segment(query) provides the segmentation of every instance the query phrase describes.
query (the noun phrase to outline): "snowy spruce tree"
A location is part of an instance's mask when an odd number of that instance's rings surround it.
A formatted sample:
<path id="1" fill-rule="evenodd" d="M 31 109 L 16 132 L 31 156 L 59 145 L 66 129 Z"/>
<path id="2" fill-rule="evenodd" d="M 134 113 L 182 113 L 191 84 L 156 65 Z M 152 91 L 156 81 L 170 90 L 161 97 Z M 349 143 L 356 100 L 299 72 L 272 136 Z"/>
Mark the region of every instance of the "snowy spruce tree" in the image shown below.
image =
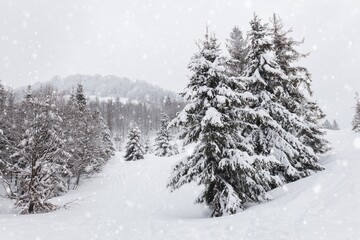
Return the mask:
<path id="1" fill-rule="evenodd" d="M 94 158 L 96 158 L 96 154 L 94 154 L 93 149 L 90 143 L 92 142 L 90 116 L 90 112 L 86 106 L 87 104 L 85 95 L 83 91 L 83 86 L 79 83 L 74 94 L 73 92 L 63 113 L 64 122 L 65 124 L 63 127 L 67 137 L 67 149 L 72 155 L 68 163 L 68 168 L 72 169 L 73 176 L 70 177 L 68 181 L 70 182 L 73 177 L 75 178 L 75 182 L 73 184 L 73 189 L 76 189 L 79 184 L 82 177 L 84 175 L 91 172 L 92 160 Z"/>
<path id="2" fill-rule="evenodd" d="M 80 182 L 82 177 L 91 175 L 100 171 L 107 161 L 114 153 L 114 148 L 110 133 L 110 131 L 104 122 L 99 111 L 90 109 L 87 104 L 86 96 L 85 95 L 82 84 L 78 84 L 77 88 L 65 105 L 62 114 L 64 121 L 63 127 L 67 140 L 66 148 L 69 153 L 71 153 L 71 157 L 68 163 L 68 167 L 74 175 L 70 176 L 69 183 L 74 178 L 73 188 L 76 189 Z"/>
<path id="3" fill-rule="evenodd" d="M 239 135 L 240 123 L 238 109 L 249 95 L 235 90 L 240 87 L 238 79 L 230 77 L 226 68 L 228 60 L 221 56 L 221 52 L 215 37 L 206 35 L 204 40 L 199 43 L 199 52 L 193 55 L 188 68 L 191 72 L 190 81 L 182 96 L 189 102 L 171 123 L 171 126 L 178 126 L 182 132 L 180 138 L 184 139 L 184 144 L 195 143 L 195 148 L 192 154 L 177 164 L 170 179 L 168 186 L 173 190 L 177 189 L 187 183 L 194 182 L 204 187 L 202 194 L 198 197 L 197 202 L 206 204 L 210 208 L 212 217 L 218 217 L 224 215 L 233 214 L 242 209 L 247 202 L 259 202 L 270 198 L 266 193 L 266 185 L 276 184 L 276 179 L 271 176 L 263 161 L 264 157 L 252 155 L 252 150 L 246 139 Z M 277 166 L 278 162 L 274 157 L 268 157 L 266 166 Z"/>
<path id="4" fill-rule="evenodd" d="M 51 198 L 67 190 L 67 185 L 66 176 L 69 175 L 69 169 L 66 168 L 70 154 L 64 150 L 64 141 L 61 137 L 63 136 L 60 126 L 61 119 L 55 107 L 52 103 L 50 97 L 49 93 L 45 99 L 37 99 L 31 102 L 33 114 L 28 115 L 29 118 L 25 120 L 25 131 L 22 139 L 18 145 L 11 147 L 16 148 L 16 152 L 11 157 L 15 161 L 7 162 L 9 170 L 18 173 L 18 181 L 15 204 L 22 214 L 45 212 L 55 210 L 57 206 L 47 201 Z"/>
<path id="5" fill-rule="evenodd" d="M 228 65 L 231 71 L 231 74 L 237 76 L 241 75 L 245 69 L 246 63 L 246 58 L 248 51 L 246 39 L 244 39 L 243 33 L 238 26 L 235 26 L 230 34 L 229 40 L 228 38 L 226 46 L 231 57 L 231 61 L 228 62 Z"/>
<path id="6" fill-rule="evenodd" d="M 86 132 L 88 137 L 89 141 L 87 141 L 87 147 L 88 149 L 87 154 L 92 157 L 88 159 L 88 163 L 85 169 L 87 175 L 91 175 L 93 173 L 99 172 L 109 159 L 115 154 L 115 150 L 111 135 L 110 129 L 109 129 L 101 115 L 100 111 L 96 110 L 89 110 L 89 116 L 88 123 L 89 121 L 89 126 Z"/>
<path id="7" fill-rule="evenodd" d="M 312 148 L 304 144 L 295 133 L 296 129 L 300 131 L 308 128 L 301 118 L 287 109 L 284 105 L 282 101 L 287 95 L 285 88 L 290 80 L 286 74 L 281 68 L 275 55 L 268 28 L 266 24 L 262 24 L 260 19 L 255 15 L 253 19 L 250 23 L 251 27 L 249 34 L 250 49 L 247 59 L 248 64 L 243 77 L 241 79 L 246 82 L 246 89 L 254 96 L 253 100 L 248 102 L 249 108 L 247 121 L 252 124 L 247 126 L 242 133 L 246 137 L 251 139 L 251 145 L 254 148 L 255 154 L 266 156 L 272 155 L 281 162 L 281 167 L 277 169 L 273 169 L 273 172 L 279 175 L 283 181 L 292 181 L 308 175 L 313 171 L 324 169 L 317 162 L 318 158 Z"/>
<path id="8" fill-rule="evenodd" d="M 99 110 L 97 109 L 96 109 L 92 111 L 92 115 L 91 118 L 93 121 L 94 130 L 95 134 L 99 139 L 98 146 L 101 158 L 105 160 L 105 162 L 109 159 L 115 155 L 115 147 L 114 143 L 112 139 L 111 132 L 108 126 L 105 122 Z"/>
<path id="9" fill-rule="evenodd" d="M 13 185 L 18 183 L 18 175 L 14 169 L 10 168 L 11 165 L 16 163 L 17 159 L 10 157 L 18 151 L 17 147 L 19 143 L 23 138 L 23 134 L 27 129 L 28 123 L 28 119 L 33 119 L 34 111 L 32 110 L 33 104 L 31 93 L 25 92 L 29 95 L 26 101 L 22 101 L 18 103 L 15 103 L 15 98 L 14 93 L 10 90 L 5 90 L 2 85 L 2 92 L 0 89 L 0 97 L 3 98 L 0 116 L 0 129 L 2 129 L 2 135 L 0 135 L 0 172 L 2 185 L 6 188 L 7 197 L 14 198 L 16 191 Z"/>
<path id="10" fill-rule="evenodd" d="M 360 94 L 356 93 L 356 98 L 355 96 L 356 103 L 355 108 L 355 112 L 352 122 L 352 130 L 356 132 L 360 132 L 360 100 L 359 95 Z"/>
<path id="11" fill-rule="evenodd" d="M 305 67 L 295 65 L 302 59 L 306 58 L 309 55 L 300 53 L 295 49 L 304 42 L 302 41 L 297 41 L 287 35 L 292 34 L 292 29 L 288 30 L 284 30 L 282 19 L 280 19 L 275 13 L 271 19 L 271 26 L 270 31 L 274 50 L 277 63 L 287 78 L 287 81 L 283 81 L 281 95 L 278 96 L 281 103 L 290 113 L 296 113 L 299 117 L 304 119 L 303 124 L 307 127 L 299 128 L 288 128 L 283 126 L 286 130 L 291 132 L 298 137 L 301 142 L 307 146 L 313 149 L 316 154 L 323 154 L 329 150 L 329 142 L 324 139 L 324 132 L 322 131 L 320 122 L 322 122 L 325 117 L 325 115 L 317 104 L 317 103 L 308 99 L 312 95 L 311 84 L 312 80 L 311 75 Z"/>
<path id="12" fill-rule="evenodd" d="M 128 141 L 126 145 L 126 152 L 124 157 L 126 161 L 135 161 L 140 159 L 144 159 L 145 150 L 143 145 L 143 141 L 141 137 L 141 132 L 138 127 L 134 124 L 131 125 L 128 135 Z"/>
<path id="13" fill-rule="evenodd" d="M 177 154 L 178 154 L 178 152 L 177 148 L 173 145 L 172 141 L 173 137 L 172 137 L 168 128 L 169 123 L 169 119 L 167 115 L 163 114 L 160 120 L 161 122 L 160 130 L 157 132 L 157 136 L 155 139 L 155 147 L 154 154 L 157 156 L 165 157 L 166 156 L 171 156 Z"/>

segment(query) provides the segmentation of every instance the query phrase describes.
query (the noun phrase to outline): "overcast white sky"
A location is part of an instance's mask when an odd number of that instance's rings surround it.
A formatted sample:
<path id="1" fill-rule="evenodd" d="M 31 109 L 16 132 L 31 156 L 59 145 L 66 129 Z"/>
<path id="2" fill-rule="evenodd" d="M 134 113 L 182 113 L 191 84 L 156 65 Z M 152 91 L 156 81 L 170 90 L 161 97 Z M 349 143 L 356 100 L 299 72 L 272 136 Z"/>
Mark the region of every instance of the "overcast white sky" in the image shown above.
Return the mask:
<path id="1" fill-rule="evenodd" d="M 354 92 L 360 90 L 360 49 L 360 0 L 245 0 L 241 1 L 189 0 L 174 1 L 166 0 L 147 1 L 140 0 L 0 0 L 0 79 L 9 85 L 18 86 L 36 82 L 49 80 L 54 75 L 64 76 L 75 73 L 94 74 L 113 74 L 134 79 L 143 79 L 169 89 L 179 92 L 186 86 L 188 72 L 186 68 L 190 57 L 196 49 L 194 42 L 204 34 L 206 22 L 211 30 L 215 32 L 222 42 L 226 39 L 232 27 L 238 25 L 248 31 L 248 23 L 255 11 L 266 21 L 274 12 L 280 14 L 287 27 L 294 27 L 294 37 L 299 38 L 305 37 L 305 43 L 301 49 L 306 52 L 311 52 L 310 56 L 304 63 L 313 74 L 313 85 L 316 99 L 331 119 L 337 118 L 341 126 L 349 127 L 351 121 Z"/>

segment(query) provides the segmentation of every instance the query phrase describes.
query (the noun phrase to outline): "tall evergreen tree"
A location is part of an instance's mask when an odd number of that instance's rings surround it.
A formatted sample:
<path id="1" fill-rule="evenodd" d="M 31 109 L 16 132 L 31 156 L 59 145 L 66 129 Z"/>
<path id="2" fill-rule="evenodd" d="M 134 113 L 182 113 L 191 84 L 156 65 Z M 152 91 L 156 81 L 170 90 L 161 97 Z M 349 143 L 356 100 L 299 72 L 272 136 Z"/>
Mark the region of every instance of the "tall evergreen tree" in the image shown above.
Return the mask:
<path id="1" fill-rule="evenodd" d="M 231 33 L 226 45 L 232 61 L 229 61 L 228 64 L 231 70 L 231 74 L 237 76 L 238 76 L 244 72 L 246 64 L 246 58 L 248 51 L 246 39 L 244 39 L 243 34 L 239 27 L 238 26 L 234 26 Z"/>
<path id="2" fill-rule="evenodd" d="M 205 40 L 199 44 L 199 52 L 192 57 L 189 66 L 191 72 L 190 81 L 182 95 L 189 102 L 171 123 L 171 125 L 181 127 L 182 131 L 180 138 L 184 139 L 184 144 L 195 143 L 195 148 L 192 154 L 184 160 L 180 161 L 175 167 L 168 186 L 174 190 L 189 182 L 194 182 L 204 186 L 204 190 L 197 200 L 198 203 L 206 203 L 212 211 L 211 216 L 216 217 L 229 214 L 234 214 L 248 202 L 258 202 L 270 198 L 266 193 L 265 184 L 275 181 L 266 169 L 257 171 L 255 164 L 262 162 L 262 156 L 249 156 L 251 150 L 247 143 L 246 139 L 241 137 L 238 133 L 239 128 L 238 109 L 249 94 L 242 94 L 234 90 L 241 86 L 236 79 L 228 76 L 226 69 L 227 61 L 221 54 L 219 46 L 215 37 L 206 35 Z M 278 162 L 273 158 L 269 158 L 270 164 Z"/>
<path id="3" fill-rule="evenodd" d="M 290 113 L 295 113 L 300 117 L 304 119 L 304 123 L 307 127 L 299 129 L 287 129 L 297 136 L 305 145 L 313 149 L 316 154 L 321 154 L 326 152 L 330 149 L 328 141 L 324 139 L 324 133 L 321 129 L 320 122 L 324 119 L 325 115 L 316 103 L 308 99 L 307 95 L 312 96 L 311 83 L 311 75 L 305 67 L 297 66 L 295 64 L 302 59 L 307 57 L 309 55 L 300 53 L 295 49 L 304 42 L 296 41 L 288 36 L 292 31 L 292 29 L 284 31 L 282 21 L 275 13 L 271 20 L 272 25 L 270 30 L 272 39 L 273 47 L 278 65 L 287 77 L 289 81 L 283 81 L 282 88 L 281 102 Z M 305 88 L 307 92 L 300 90 Z"/>
<path id="4" fill-rule="evenodd" d="M 80 82 L 77 86 L 75 95 L 76 101 L 77 104 L 80 111 L 84 111 L 86 107 L 87 103 L 87 101 L 84 93 L 83 86 Z"/>
<path id="5" fill-rule="evenodd" d="M 16 118 L 15 113 L 16 113 L 16 109 L 13 92 L 10 90 L 6 90 L 0 80 L 0 126 L 1 132 L 0 141 L 0 175 L 2 178 L 4 184 L 7 185 L 12 182 L 14 175 L 6 165 L 5 162 L 11 162 L 10 156 L 14 153 L 14 149 L 9 146 L 9 144 L 13 145 L 17 143 L 21 134 L 23 133 L 22 129 L 22 125 L 23 119 Z"/>
<path id="6" fill-rule="evenodd" d="M 72 170 L 73 176 L 69 177 L 76 177 L 72 188 L 76 189 L 79 184 L 82 177 L 91 175 L 99 171 L 106 162 L 114 153 L 113 143 L 111 139 L 111 134 L 102 117 L 99 111 L 90 109 L 87 105 L 86 98 L 81 84 L 79 84 L 75 92 L 71 96 L 67 103 L 63 112 L 64 123 L 63 127 L 67 137 L 67 149 L 72 155 L 68 163 L 68 168 Z"/>
<path id="7" fill-rule="evenodd" d="M 16 201 L 15 206 L 19 208 L 21 213 L 34 213 L 51 211 L 57 208 L 54 204 L 47 201 L 51 198 L 66 190 L 66 181 L 64 175 L 69 175 L 66 162 L 70 155 L 64 149 L 64 142 L 61 138 L 62 134 L 59 124 L 61 120 L 55 108 L 50 101 L 50 95 L 45 100 L 39 99 L 31 103 L 34 114 L 26 122 L 26 130 L 21 141 L 17 146 L 12 146 L 18 150 L 11 157 L 17 160 L 12 162 L 7 162 L 9 168 L 13 171 L 18 173 L 19 182 L 17 188 Z"/>
<path id="8" fill-rule="evenodd" d="M 86 106 L 86 99 L 82 89 L 82 85 L 79 84 L 77 88 L 75 93 L 72 94 L 63 113 L 64 122 L 67 126 L 63 126 L 66 132 L 67 140 L 67 147 L 72 156 L 68 163 L 70 169 L 72 169 L 73 175 L 76 179 L 73 188 L 76 189 L 80 182 L 81 177 L 89 170 L 88 166 L 91 165 L 92 153 L 88 151 L 94 150 L 89 146 L 91 139 L 89 135 L 90 131 L 90 127 L 89 118 L 90 113 Z"/>
<path id="9" fill-rule="evenodd" d="M 172 141 L 173 137 L 171 135 L 169 129 L 168 131 L 169 120 L 168 116 L 165 114 L 163 114 L 160 120 L 161 122 L 160 130 L 157 132 L 157 136 L 155 140 L 155 155 L 164 157 L 165 156 L 171 156 L 179 153 L 178 152 L 177 149 L 175 149 L 172 143 Z"/>
<path id="10" fill-rule="evenodd" d="M 356 132 L 360 132 L 360 98 L 358 93 L 356 93 L 356 98 L 355 96 L 356 103 L 355 108 L 355 112 L 352 122 L 352 130 Z"/>
<path id="11" fill-rule="evenodd" d="M 249 108 L 251 109 L 248 121 L 252 123 L 251 127 L 244 128 L 243 134 L 252 139 L 251 145 L 253 146 L 256 154 L 266 156 L 273 155 L 281 162 L 282 166 L 280 169 L 275 169 L 285 181 L 292 181 L 308 175 L 313 171 L 321 170 L 323 168 L 317 163 L 318 158 L 312 149 L 302 143 L 294 133 L 294 129 L 307 129 L 301 118 L 283 106 L 282 100 L 287 94 L 283 87 L 289 85 L 289 79 L 278 63 L 273 50 L 268 28 L 267 24 L 262 24 L 260 19 L 255 15 L 253 19 L 250 23 L 251 29 L 249 33 L 250 51 L 247 57 L 248 66 L 242 79 L 246 82 L 246 89 L 254 95 L 254 100 L 250 101 Z"/>
<path id="12" fill-rule="evenodd" d="M 111 132 L 108 126 L 101 115 L 100 111 L 96 109 L 93 113 L 92 116 L 95 133 L 96 135 L 99 139 L 98 147 L 100 148 L 100 157 L 106 161 L 112 157 L 115 153 L 115 149 L 113 141 L 111 136 Z"/>
<path id="13" fill-rule="evenodd" d="M 132 124 L 132 126 L 129 131 L 128 136 L 128 141 L 126 145 L 126 152 L 124 157 L 126 161 L 134 161 L 142 159 L 144 159 L 145 150 L 143 145 L 143 141 L 141 137 L 141 132 L 138 127 L 134 124 Z"/>

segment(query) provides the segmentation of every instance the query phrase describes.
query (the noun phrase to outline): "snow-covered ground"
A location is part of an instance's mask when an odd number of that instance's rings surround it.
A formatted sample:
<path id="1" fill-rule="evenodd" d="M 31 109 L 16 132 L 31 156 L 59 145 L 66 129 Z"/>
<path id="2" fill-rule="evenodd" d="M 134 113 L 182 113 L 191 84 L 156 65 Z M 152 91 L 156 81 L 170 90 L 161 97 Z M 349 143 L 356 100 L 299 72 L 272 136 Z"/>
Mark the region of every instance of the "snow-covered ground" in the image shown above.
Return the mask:
<path id="1" fill-rule="evenodd" d="M 202 206 L 193 204 L 199 189 L 196 185 L 189 185 L 171 194 L 166 188 L 167 179 L 173 166 L 183 155 L 167 158 L 161 158 L 148 155 L 145 160 L 134 162 L 123 162 L 121 152 L 110 161 L 102 173 L 86 182 L 76 191 L 71 192 L 60 198 L 53 200 L 61 204 L 80 198 L 80 200 L 70 204 L 69 208 L 46 214 L 30 215 L 17 215 L 11 207 L 10 200 L 0 198 L 0 239 L 66 240 L 117 239 L 125 240 L 130 239 L 150 240 L 155 239 L 199 239 L 203 240 L 220 239 L 247 239 L 256 240 L 269 239 L 273 240 L 310 239 L 360 239 L 360 140 L 360 136 L 345 130 L 328 132 L 328 138 L 331 142 L 334 150 L 320 160 L 327 170 L 304 179 L 284 186 L 271 192 L 274 197 L 273 201 L 254 206 L 234 216 L 218 218 L 207 218 L 208 210 Z"/>

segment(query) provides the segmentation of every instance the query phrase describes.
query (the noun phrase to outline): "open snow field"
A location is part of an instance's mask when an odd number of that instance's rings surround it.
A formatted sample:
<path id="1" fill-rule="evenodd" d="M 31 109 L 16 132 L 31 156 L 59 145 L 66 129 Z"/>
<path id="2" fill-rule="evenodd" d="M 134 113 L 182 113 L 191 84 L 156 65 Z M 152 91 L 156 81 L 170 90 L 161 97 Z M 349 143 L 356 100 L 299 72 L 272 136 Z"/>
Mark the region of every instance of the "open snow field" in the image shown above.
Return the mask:
<path id="1" fill-rule="evenodd" d="M 28 215 L 18 215 L 12 208 L 11 202 L 6 199 L 0 199 L 0 240 L 54 240 L 58 239 L 65 240 L 117 239 L 121 240 L 134 239 L 148 240 L 155 239 L 199 239 L 203 240 L 222 239 L 280 240 L 303 239 L 327 239 L 360 239 L 360 140 L 360 136 L 345 130 L 329 132 L 327 137 L 332 143 L 333 150 L 320 160 L 326 170 L 304 179 L 284 186 L 271 192 L 275 200 L 254 206 L 236 215 L 219 218 L 207 218 L 208 210 L 201 205 L 193 204 L 200 188 L 195 185 L 190 185 L 172 193 L 165 187 L 173 165 L 185 154 L 167 158 L 163 158 L 147 155 L 146 159 L 135 162 L 124 162 L 120 152 L 108 163 L 103 172 L 81 185 L 79 189 L 53 200 L 61 205 L 78 198 L 82 199 L 69 204 L 69 208 L 46 214 Z"/>

